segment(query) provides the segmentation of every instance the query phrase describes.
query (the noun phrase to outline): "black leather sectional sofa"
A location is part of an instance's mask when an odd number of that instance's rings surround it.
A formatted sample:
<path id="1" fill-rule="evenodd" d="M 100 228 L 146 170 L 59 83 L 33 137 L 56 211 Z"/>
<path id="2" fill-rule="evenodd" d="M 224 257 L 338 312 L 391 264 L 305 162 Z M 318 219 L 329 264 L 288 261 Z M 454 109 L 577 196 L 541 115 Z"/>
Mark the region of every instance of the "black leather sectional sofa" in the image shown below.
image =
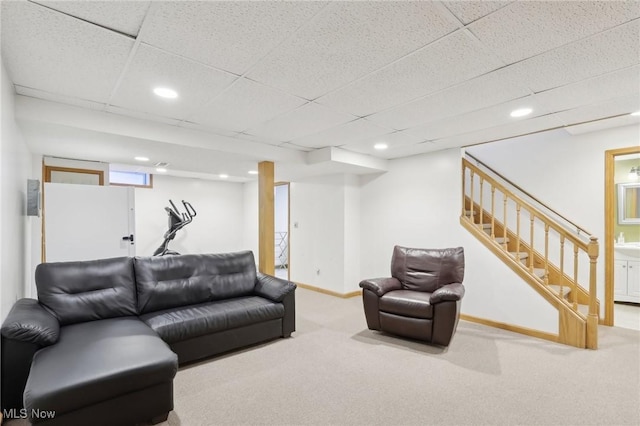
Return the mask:
<path id="1" fill-rule="evenodd" d="M 2 326 L 2 410 L 16 417 L 26 416 L 33 424 L 52 425 L 128 425 L 162 422 L 173 408 L 173 379 L 179 365 L 271 339 L 290 336 L 295 329 L 295 284 L 256 272 L 253 253 L 248 251 L 236 253 L 155 257 L 118 258 L 81 262 L 43 263 L 36 268 L 37 299 L 21 299 L 13 307 Z"/>

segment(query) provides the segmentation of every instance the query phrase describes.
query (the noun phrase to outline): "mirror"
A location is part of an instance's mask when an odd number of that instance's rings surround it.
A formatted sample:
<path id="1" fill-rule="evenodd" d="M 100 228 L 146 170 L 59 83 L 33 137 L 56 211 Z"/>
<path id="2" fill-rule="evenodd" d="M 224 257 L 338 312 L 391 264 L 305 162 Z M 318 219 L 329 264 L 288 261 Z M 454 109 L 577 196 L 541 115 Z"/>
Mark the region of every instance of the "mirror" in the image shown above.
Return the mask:
<path id="1" fill-rule="evenodd" d="M 622 183 L 618 185 L 618 224 L 640 224 L 640 206 L 639 202 L 640 196 L 640 183 Z"/>

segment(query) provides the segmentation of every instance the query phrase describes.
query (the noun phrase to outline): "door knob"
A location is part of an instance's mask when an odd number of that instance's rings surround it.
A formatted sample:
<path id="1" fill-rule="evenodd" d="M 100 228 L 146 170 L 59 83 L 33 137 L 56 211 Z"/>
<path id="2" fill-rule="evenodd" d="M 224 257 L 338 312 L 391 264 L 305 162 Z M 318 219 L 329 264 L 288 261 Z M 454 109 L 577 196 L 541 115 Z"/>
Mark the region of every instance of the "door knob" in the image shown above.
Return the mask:
<path id="1" fill-rule="evenodd" d="M 130 242 L 133 246 L 134 242 L 134 236 L 135 235 L 131 234 L 127 236 L 123 236 L 122 239 L 124 241 L 130 241 Z"/>

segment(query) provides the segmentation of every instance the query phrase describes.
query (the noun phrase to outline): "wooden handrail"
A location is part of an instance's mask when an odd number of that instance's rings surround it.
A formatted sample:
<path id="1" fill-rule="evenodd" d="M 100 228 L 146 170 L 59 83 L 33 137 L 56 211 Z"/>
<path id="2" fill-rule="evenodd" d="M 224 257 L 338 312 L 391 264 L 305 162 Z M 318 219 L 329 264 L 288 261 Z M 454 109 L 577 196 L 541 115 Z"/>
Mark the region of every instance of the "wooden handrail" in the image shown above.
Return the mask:
<path id="1" fill-rule="evenodd" d="M 481 176 L 487 181 L 492 182 L 492 186 L 500 190 L 504 194 L 518 203 L 531 214 L 540 219 L 545 223 L 549 223 L 552 228 L 561 235 L 563 235 L 572 242 L 577 245 L 586 252 L 588 249 L 588 243 L 581 240 L 580 238 L 568 231 L 563 227 L 557 224 L 557 222 L 535 207 L 530 205 L 530 204 L 488 175 L 466 159 L 462 158 L 465 167 L 470 169 L 475 174 Z"/>
<path id="2" fill-rule="evenodd" d="M 577 229 L 575 230 L 582 231 L 586 236 L 586 238 L 590 238 L 592 234 L 586 230 L 565 217 L 559 213 L 519 186 L 495 170 L 484 162 L 468 152 L 465 152 L 465 155 L 469 157 L 474 159 L 477 163 L 481 164 L 486 168 L 499 177 L 503 180 L 507 182 L 519 191 L 535 201 L 537 203 L 541 205 L 546 209 L 552 212 L 559 217 Z"/>

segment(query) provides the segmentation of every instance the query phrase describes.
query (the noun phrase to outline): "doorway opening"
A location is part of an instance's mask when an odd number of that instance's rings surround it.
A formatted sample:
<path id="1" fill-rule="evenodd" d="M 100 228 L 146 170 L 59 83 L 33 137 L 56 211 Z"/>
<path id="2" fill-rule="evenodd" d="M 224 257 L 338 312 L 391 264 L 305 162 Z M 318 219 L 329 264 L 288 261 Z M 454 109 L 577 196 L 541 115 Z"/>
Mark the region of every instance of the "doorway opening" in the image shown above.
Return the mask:
<path id="1" fill-rule="evenodd" d="M 280 278 L 290 280 L 290 246 L 289 242 L 290 230 L 289 220 L 290 212 L 290 196 L 289 192 L 290 188 L 289 182 L 280 182 L 275 184 L 274 191 L 274 216 L 275 224 L 274 228 L 275 232 L 275 257 L 274 261 L 275 269 L 275 275 Z"/>
<path id="2" fill-rule="evenodd" d="M 639 204 L 640 184 L 640 146 L 605 151 L 605 314 L 603 323 L 610 326 L 617 326 L 639 330 L 640 326 L 640 208 Z"/>

